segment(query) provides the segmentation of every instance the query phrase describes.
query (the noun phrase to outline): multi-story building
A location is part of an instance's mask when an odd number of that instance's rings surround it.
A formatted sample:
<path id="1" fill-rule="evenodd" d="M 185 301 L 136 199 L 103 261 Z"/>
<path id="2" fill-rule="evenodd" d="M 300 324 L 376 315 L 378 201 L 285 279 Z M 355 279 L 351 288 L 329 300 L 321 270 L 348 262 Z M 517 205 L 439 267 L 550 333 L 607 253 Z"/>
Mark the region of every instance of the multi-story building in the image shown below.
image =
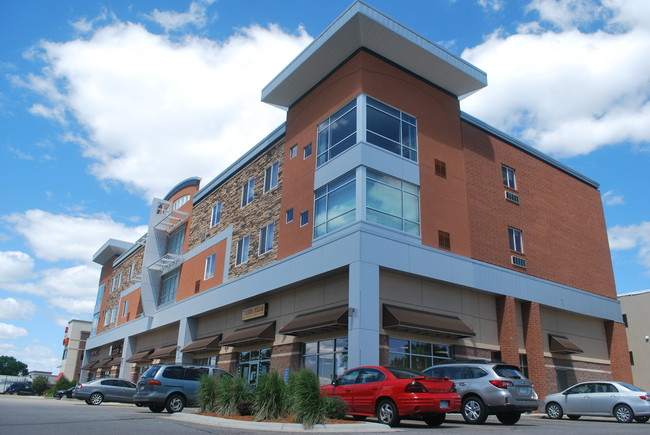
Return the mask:
<path id="1" fill-rule="evenodd" d="M 65 331 L 63 342 L 64 347 L 60 369 L 60 374 L 65 375 L 68 380 L 80 380 L 80 376 L 86 343 L 91 331 L 91 322 L 83 320 L 74 319 L 69 321 Z"/>
<path id="2" fill-rule="evenodd" d="M 93 333 L 89 339 L 86 362 L 91 377 L 104 374 L 135 378 L 145 366 L 160 362 L 210 363 L 254 381 L 258 373 L 273 369 L 284 373 L 306 366 L 314 369 L 325 383 L 348 367 L 366 364 L 397 364 L 421 369 L 448 358 L 500 359 L 523 367 L 541 395 L 585 379 L 632 380 L 626 336 L 616 292 L 598 183 L 460 110 L 459 100 L 487 85 L 485 73 L 364 4 L 355 3 L 262 90 L 262 101 L 286 109 L 287 121 L 202 188 L 199 179 L 187 179 L 152 204 L 147 234 L 134 244 L 109 239 L 93 259 L 103 266 Z"/>
<path id="3" fill-rule="evenodd" d="M 647 315 L 650 311 L 650 290 L 622 294 L 618 298 L 621 304 L 623 320 L 626 328 L 628 340 L 634 385 L 650 391 L 650 320 Z"/>

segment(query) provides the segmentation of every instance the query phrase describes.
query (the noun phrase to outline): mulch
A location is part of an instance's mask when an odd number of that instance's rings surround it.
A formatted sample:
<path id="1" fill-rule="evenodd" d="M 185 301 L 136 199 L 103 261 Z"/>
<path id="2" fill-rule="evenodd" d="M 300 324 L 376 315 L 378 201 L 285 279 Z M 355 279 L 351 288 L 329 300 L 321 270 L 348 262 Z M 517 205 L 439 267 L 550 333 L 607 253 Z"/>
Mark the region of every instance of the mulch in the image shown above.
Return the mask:
<path id="1" fill-rule="evenodd" d="M 215 417 L 224 418 L 243 421 L 249 421 L 253 422 L 257 421 L 254 417 L 250 415 L 244 416 L 238 414 L 228 415 L 223 415 L 215 413 L 205 413 L 197 412 L 196 414 Z M 288 415 L 281 419 L 268 420 L 264 420 L 264 422 L 279 423 L 295 423 L 294 419 L 292 415 Z M 355 424 L 359 422 L 350 419 L 345 419 L 329 419 L 327 424 Z"/>

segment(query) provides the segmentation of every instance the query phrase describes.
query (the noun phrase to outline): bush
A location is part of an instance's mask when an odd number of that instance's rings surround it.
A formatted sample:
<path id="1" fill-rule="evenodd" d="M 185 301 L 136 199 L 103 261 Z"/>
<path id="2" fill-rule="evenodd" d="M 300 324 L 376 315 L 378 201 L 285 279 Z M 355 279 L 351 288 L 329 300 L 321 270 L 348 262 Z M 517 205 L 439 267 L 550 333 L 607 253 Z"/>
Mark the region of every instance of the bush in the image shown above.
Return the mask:
<path id="1" fill-rule="evenodd" d="M 198 393 L 198 401 L 200 412 L 207 413 L 216 413 L 219 383 L 217 378 L 211 376 L 205 375 L 200 378 L 200 385 Z"/>
<path id="2" fill-rule="evenodd" d="M 253 413 L 252 408 L 252 402 L 250 401 L 245 401 L 237 404 L 237 407 L 236 405 L 238 411 L 241 416 L 247 416 L 252 414 Z"/>
<path id="3" fill-rule="evenodd" d="M 285 416 L 286 412 L 286 385 L 282 377 L 279 373 L 274 371 L 269 373 L 262 374 L 258 379 L 258 383 L 256 393 L 253 399 L 253 410 L 256 420 L 266 420 L 277 419 Z"/>
<path id="4" fill-rule="evenodd" d="M 327 418 L 332 419 L 343 419 L 349 411 L 349 407 L 347 402 L 338 396 L 324 396 L 324 411 Z"/>
<path id="5" fill-rule="evenodd" d="M 37 393 L 35 394 L 41 395 L 50 388 L 50 385 L 47 377 L 43 376 L 36 376 L 33 380 L 32 385 L 32 389 Z"/>
<path id="6" fill-rule="evenodd" d="M 75 379 L 71 380 L 68 380 L 66 376 L 62 375 L 56 382 L 52 388 L 54 392 L 61 390 L 65 390 L 76 385 L 77 385 L 77 381 Z"/>
<path id="7" fill-rule="evenodd" d="M 251 387 L 247 384 L 246 380 L 240 377 L 220 376 L 217 380 L 215 411 L 223 415 L 230 415 L 238 413 L 237 406 L 240 402 L 252 401 L 252 394 Z"/>
<path id="8" fill-rule="evenodd" d="M 294 420 L 299 423 L 302 423 L 305 428 L 311 428 L 317 424 L 325 424 L 327 419 L 325 413 L 325 397 L 321 395 L 319 380 L 317 375 L 309 369 L 305 368 L 291 374 L 289 378 L 288 392 L 290 411 L 294 416 Z"/>

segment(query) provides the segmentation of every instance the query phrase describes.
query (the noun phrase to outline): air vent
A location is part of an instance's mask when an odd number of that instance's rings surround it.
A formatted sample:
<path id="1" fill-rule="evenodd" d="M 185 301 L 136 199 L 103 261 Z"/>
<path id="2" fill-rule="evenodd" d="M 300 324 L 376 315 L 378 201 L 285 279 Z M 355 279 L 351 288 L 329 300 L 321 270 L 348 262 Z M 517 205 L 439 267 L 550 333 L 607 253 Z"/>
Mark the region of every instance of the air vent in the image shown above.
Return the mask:
<path id="1" fill-rule="evenodd" d="M 512 192 L 506 190 L 505 193 L 505 198 L 509 201 L 514 202 L 512 203 L 519 204 L 520 202 L 519 195 L 516 194 Z"/>
<path id="2" fill-rule="evenodd" d="M 526 259 L 519 257 L 515 256 L 511 256 L 511 261 L 514 266 L 520 267 L 522 268 L 526 268 Z"/>

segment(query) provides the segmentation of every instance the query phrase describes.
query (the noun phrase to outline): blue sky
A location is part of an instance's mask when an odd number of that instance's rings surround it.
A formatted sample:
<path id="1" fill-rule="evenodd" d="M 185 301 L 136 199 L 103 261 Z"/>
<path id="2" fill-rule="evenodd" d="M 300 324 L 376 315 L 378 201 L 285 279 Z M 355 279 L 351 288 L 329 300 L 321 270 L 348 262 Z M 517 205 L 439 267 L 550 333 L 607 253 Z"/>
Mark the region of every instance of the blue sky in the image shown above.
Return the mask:
<path id="1" fill-rule="evenodd" d="M 150 199 L 163 196 L 178 182 L 193 175 L 203 177 L 204 184 L 284 121 L 285 112 L 259 102 L 262 88 L 293 58 L 351 4 L 351 0 L 310 1 L 294 0 L 196 0 L 174 1 L 0 0 L 0 180 L 5 191 L 0 206 L 0 354 L 12 355 L 36 370 L 59 371 L 64 327 L 71 318 L 91 319 L 100 267 L 92 262 L 93 253 L 110 237 L 133 242 L 144 234 Z M 645 0 L 402 0 L 367 0 L 368 4 L 487 72 L 488 87 L 460 102 L 462 109 L 550 155 L 601 184 L 618 294 L 650 289 L 650 141 L 650 11 Z"/>

